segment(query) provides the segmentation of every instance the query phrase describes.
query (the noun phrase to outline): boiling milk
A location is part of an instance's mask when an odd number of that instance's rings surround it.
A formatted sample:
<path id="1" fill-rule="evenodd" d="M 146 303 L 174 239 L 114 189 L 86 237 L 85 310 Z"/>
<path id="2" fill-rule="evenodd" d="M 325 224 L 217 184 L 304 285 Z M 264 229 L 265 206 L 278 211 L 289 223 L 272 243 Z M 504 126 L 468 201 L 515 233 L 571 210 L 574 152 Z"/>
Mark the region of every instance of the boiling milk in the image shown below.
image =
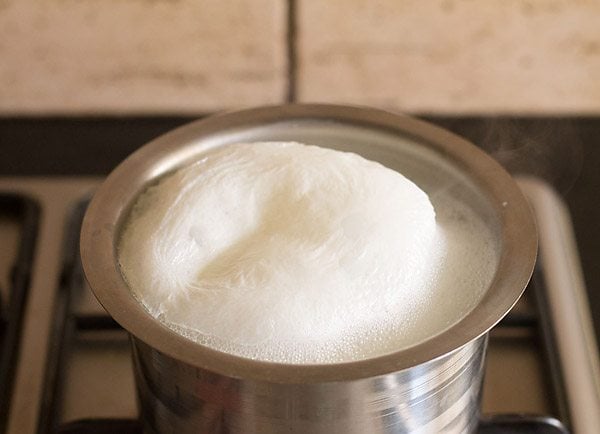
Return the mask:
<path id="1" fill-rule="evenodd" d="M 184 336 L 215 349 L 248 358 L 287 363 L 332 363 L 369 358 L 412 346 L 446 329 L 472 309 L 491 281 L 497 260 L 492 234 L 473 212 L 450 201 L 437 201 L 435 211 L 426 193 L 399 173 L 357 155 L 295 143 L 269 142 L 231 145 L 210 152 L 203 159 L 161 179 L 138 197 L 122 234 L 117 253 L 122 272 L 134 295 L 154 317 Z"/>

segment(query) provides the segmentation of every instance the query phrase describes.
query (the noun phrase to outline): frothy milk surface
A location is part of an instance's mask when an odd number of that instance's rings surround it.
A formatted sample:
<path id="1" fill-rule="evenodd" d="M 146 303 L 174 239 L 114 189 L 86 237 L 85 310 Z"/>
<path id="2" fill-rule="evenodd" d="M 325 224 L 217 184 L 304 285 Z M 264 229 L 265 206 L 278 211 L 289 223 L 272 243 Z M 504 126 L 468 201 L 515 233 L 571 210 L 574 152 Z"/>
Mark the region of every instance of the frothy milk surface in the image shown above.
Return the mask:
<path id="1" fill-rule="evenodd" d="M 210 152 L 201 160 L 161 179 L 138 197 L 121 236 L 118 253 L 121 270 L 134 295 L 152 315 L 177 332 L 197 342 L 225 352 L 249 358 L 288 363 L 331 363 L 369 358 L 409 347 L 446 329 L 472 309 L 492 280 L 497 260 L 492 234 L 472 211 L 449 200 L 435 199 L 435 209 L 425 192 L 399 173 L 357 155 L 287 141 L 229 145 Z"/>

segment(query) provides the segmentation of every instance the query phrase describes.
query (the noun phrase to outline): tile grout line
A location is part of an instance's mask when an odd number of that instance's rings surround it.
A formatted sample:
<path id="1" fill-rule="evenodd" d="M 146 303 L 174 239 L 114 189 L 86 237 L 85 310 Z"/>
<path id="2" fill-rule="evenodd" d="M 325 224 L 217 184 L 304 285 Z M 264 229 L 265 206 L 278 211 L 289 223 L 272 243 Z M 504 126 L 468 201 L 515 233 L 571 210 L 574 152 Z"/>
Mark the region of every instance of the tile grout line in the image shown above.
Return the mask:
<path id="1" fill-rule="evenodd" d="M 297 4 L 296 0 L 287 0 L 287 21 L 286 44 L 287 66 L 287 89 L 286 100 L 289 104 L 295 102 L 297 97 L 297 49 L 296 45 L 297 41 L 297 24 L 296 20 Z"/>

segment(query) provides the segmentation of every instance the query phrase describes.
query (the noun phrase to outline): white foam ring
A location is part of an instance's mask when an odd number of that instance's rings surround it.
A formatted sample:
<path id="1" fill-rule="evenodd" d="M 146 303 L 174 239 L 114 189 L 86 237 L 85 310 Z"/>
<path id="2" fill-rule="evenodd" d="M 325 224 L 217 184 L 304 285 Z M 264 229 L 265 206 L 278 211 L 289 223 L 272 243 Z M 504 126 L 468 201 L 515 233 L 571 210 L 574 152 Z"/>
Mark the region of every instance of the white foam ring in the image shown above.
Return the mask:
<path id="1" fill-rule="evenodd" d="M 438 333 L 464 316 L 477 302 L 493 276 L 497 253 L 489 229 L 467 208 L 436 200 L 437 216 L 426 194 L 401 174 L 357 155 L 295 143 L 267 143 L 229 145 L 209 154 L 204 159 L 165 177 L 138 197 L 119 244 L 119 263 L 130 288 L 151 314 L 182 335 L 215 349 L 254 359 L 291 363 L 331 363 L 369 358 L 406 348 Z"/>

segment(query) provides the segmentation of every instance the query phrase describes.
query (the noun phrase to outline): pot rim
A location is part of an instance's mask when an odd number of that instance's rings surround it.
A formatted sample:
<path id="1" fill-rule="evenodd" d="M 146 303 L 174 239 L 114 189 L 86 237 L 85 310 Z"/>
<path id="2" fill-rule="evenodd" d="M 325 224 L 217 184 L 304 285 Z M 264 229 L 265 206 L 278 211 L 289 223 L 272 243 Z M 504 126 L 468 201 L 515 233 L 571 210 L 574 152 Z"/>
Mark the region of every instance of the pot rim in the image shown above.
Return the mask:
<path id="1" fill-rule="evenodd" d="M 291 104 L 256 108 L 215 115 L 183 126 L 155 139 L 132 154 L 114 170 L 96 192 L 84 217 L 80 241 L 81 257 L 85 276 L 96 297 L 111 316 L 132 335 L 162 353 L 192 366 L 230 377 L 278 383 L 315 383 L 356 380 L 404 370 L 444 356 L 485 334 L 508 313 L 522 293 L 532 274 L 537 250 L 537 232 L 529 204 L 513 179 L 497 162 L 468 141 L 443 129 L 410 117 L 373 108 L 316 104 Z M 260 361 L 224 353 L 198 344 L 178 334 L 151 316 L 132 294 L 122 276 L 117 261 L 116 249 L 120 228 L 132 202 L 148 182 L 165 174 L 184 158 L 198 153 L 198 147 L 190 148 L 201 138 L 227 130 L 277 122 L 303 119 L 327 120 L 364 125 L 410 136 L 433 148 L 461 169 L 474 181 L 494 207 L 500 221 L 501 252 L 496 273 L 488 289 L 474 309 L 448 329 L 414 346 L 375 358 L 332 364 L 291 364 Z"/>

